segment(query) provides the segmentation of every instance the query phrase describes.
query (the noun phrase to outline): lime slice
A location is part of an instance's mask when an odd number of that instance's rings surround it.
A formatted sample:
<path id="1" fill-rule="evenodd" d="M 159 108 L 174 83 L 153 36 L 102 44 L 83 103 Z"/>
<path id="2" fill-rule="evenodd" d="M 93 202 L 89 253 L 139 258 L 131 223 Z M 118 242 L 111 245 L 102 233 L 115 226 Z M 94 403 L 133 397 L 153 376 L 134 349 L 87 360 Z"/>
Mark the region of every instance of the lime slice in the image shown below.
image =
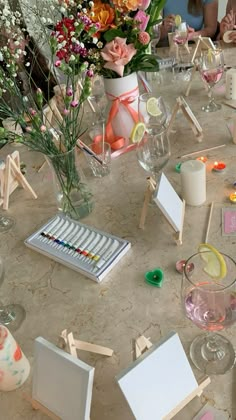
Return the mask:
<path id="1" fill-rule="evenodd" d="M 199 245 L 198 250 L 201 254 L 202 259 L 207 263 L 206 267 L 204 269 L 205 272 L 211 277 L 215 279 L 222 279 L 226 276 L 227 272 L 227 269 L 225 260 L 221 253 L 215 248 L 212 245 L 204 243 Z"/>
<path id="2" fill-rule="evenodd" d="M 145 124 L 141 122 L 139 122 L 134 125 L 131 135 L 131 141 L 134 143 L 139 143 L 142 139 L 146 130 Z"/>
<path id="3" fill-rule="evenodd" d="M 152 98 L 149 98 L 146 105 L 146 109 L 149 115 L 154 116 L 154 117 L 158 116 L 162 114 L 162 112 L 159 107 L 157 99 L 154 97 L 150 97 Z"/>
<path id="4" fill-rule="evenodd" d="M 177 27 L 181 24 L 182 20 L 181 16 L 180 15 L 176 15 L 175 18 L 175 24 Z"/>

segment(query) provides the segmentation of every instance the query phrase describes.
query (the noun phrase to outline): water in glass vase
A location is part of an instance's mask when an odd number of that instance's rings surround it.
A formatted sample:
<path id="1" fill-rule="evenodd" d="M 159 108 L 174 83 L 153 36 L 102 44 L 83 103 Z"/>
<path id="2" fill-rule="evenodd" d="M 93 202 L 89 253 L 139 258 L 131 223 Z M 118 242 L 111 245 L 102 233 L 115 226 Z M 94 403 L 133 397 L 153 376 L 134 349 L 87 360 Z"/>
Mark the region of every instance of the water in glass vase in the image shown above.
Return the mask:
<path id="1" fill-rule="evenodd" d="M 54 187 L 57 202 L 58 210 L 63 212 L 73 219 L 78 220 L 88 215 L 94 207 L 94 203 L 92 199 L 92 194 L 85 180 L 85 177 L 79 163 L 79 156 L 76 150 L 72 149 L 71 151 L 63 153 L 58 153 L 57 155 L 45 156 L 52 170 Z"/>

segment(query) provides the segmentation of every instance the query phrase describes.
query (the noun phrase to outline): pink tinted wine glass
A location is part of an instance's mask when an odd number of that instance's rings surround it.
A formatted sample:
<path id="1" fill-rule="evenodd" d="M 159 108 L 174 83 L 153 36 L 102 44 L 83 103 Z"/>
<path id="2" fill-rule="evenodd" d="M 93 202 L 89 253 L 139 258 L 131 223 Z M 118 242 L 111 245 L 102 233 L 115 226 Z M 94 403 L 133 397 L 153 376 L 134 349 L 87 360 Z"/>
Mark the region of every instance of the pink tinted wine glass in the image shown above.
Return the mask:
<path id="1" fill-rule="evenodd" d="M 232 258 L 224 254 L 221 254 L 225 260 L 226 268 L 226 273 L 224 277 L 218 280 L 211 277 L 206 271 L 206 262 L 203 253 L 196 253 L 188 259 L 184 267 L 182 283 L 182 300 L 185 313 L 187 317 L 199 328 L 207 332 L 195 338 L 190 347 L 190 356 L 195 366 L 206 374 L 223 374 L 233 367 L 235 362 L 235 351 L 230 341 L 225 337 L 218 333 L 226 328 L 230 327 L 236 320 L 236 263 Z M 187 270 L 190 265 L 195 268 L 192 270 Z"/>
<path id="2" fill-rule="evenodd" d="M 221 109 L 221 105 L 216 103 L 213 94 L 212 89 L 216 83 L 220 81 L 223 75 L 224 69 L 224 59 L 222 50 L 218 49 L 214 50 L 210 48 L 209 50 L 203 51 L 200 58 L 199 63 L 199 69 L 202 79 L 206 83 L 208 88 L 209 102 L 208 104 L 203 106 L 202 110 L 206 112 L 213 112 Z"/>

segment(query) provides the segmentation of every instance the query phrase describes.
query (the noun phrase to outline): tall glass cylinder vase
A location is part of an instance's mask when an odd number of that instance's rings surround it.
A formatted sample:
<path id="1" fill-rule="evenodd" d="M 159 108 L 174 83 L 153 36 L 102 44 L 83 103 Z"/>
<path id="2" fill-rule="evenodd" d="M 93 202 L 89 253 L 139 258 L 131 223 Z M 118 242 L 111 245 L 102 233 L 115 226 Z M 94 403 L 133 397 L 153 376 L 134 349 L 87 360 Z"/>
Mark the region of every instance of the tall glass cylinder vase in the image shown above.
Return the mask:
<path id="1" fill-rule="evenodd" d="M 86 182 L 84 174 L 78 162 L 78 153 L 75 147 L 70 151 L 53 155 L 46 156 L 46 159 L 52 171 L 54 187 L 58 208 L 58 210 L 64 213 L 73 219 L 78 220 L 88 215 L 92 211 L 94 204 L 92 197 L 92 194 Z"/>
<path id="2" fill-rule="evenodd" d="M 105 91 L 108 101 L 106 131 L 106 141 L 110 143 L 113 150 L 115 150 L 128 145 L 131 133 L 134 125 L 138 120 L 138 100 L 139 92 L 137 74 L 133 73 L 127 76 L 113 79 L 104 79 L 104 85 Z"/>

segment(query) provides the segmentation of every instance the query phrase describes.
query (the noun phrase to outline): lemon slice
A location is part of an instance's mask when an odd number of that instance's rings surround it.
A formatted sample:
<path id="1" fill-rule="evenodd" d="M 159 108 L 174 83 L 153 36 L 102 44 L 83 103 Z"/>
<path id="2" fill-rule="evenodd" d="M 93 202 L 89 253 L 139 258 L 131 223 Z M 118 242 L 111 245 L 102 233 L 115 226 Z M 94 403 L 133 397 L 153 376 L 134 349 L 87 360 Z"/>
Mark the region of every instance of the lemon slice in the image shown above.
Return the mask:
<path id="1" fill-rule="evenodd" d="M 146 105 L 146 109 L 149 115 L 154 116 L 154 117 L 158 116 L 162 114 L 162 112 L 159 107 L 157 99 L 154 97 L 150 97 L 152 98 L 149 98 Z"/>
<path id="2" fill-rule="evenodd" d="M 225 260 L 221 253 L 215 248 L 212 245 L 204 243 L 199 245 L 198 250 L 198 251 L 202 253 L 201 256 L 202 258 L 207 264 L 204 270 L 209 276 L 215 279 L 222 279 L 226 276 L 227 272 L 227 269 Z"/>
<path id="3" fill-rule="evenodd" d="M 181 16 L 180 15 L 176 15 L 175 18 L 175 24 L 177 27 L 181 24 L 182 20 Z"/>
<path id="4" fill-rule="evenodd" d="M 209 48 L 208 51 L 207 56 L 208 54 L 208 60 L 211 62 L 213 62 L 214 50 L 213 50 Z"/>
<path id="5" fill-rule="evenodd" d="M 131 135 L 131 141 L 134 143 L 139 143 L 142 139 L 146 130 L 145 124 L 141 122 L 139 122 L 134 125 Z"/>

